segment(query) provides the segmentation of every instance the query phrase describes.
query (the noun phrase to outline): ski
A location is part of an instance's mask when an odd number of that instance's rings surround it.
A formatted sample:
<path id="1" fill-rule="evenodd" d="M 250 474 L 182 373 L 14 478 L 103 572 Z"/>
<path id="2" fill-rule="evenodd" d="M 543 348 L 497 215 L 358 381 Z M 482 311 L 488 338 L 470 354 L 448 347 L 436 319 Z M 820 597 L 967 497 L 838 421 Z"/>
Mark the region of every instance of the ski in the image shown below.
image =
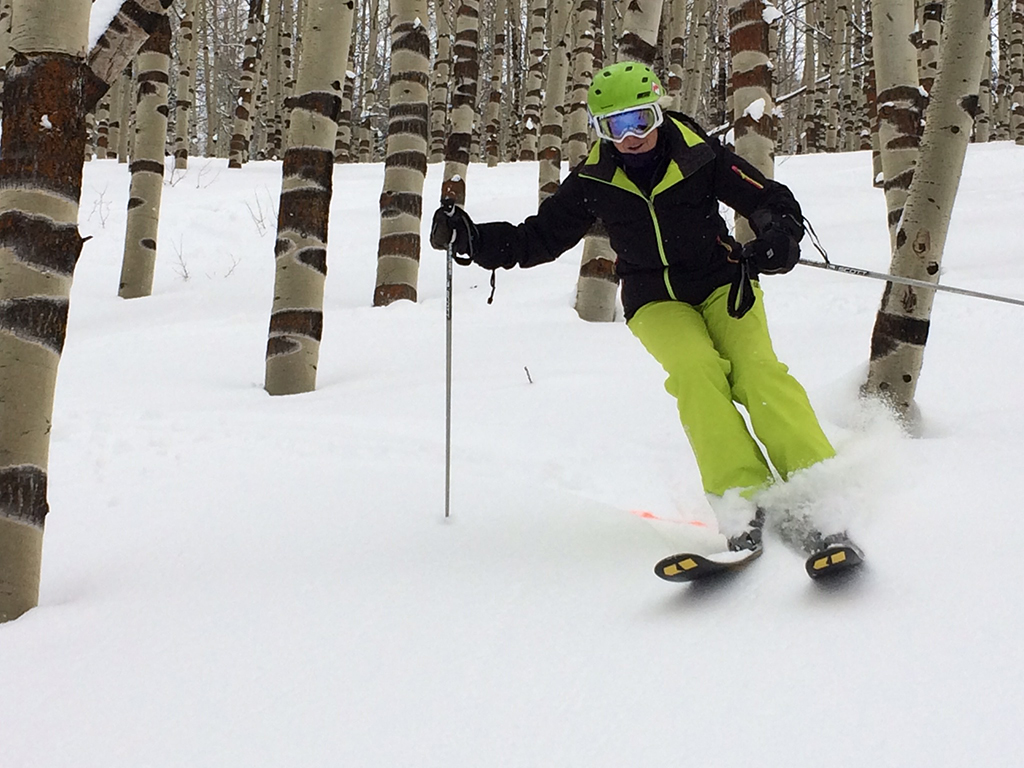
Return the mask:
<path id="1" fill-rule="evenodd" d="M 751 549 L 728 551 L 707 555 L 692 553 L 680 553 L 662 559 L 655 567 L 655 574 L 664 580 L 678 583 L 695 581 L 718 574 L 737 571 L 743 569 L 762 554 L 763 548 L 759 545 Z"/>
<path id="2" fill-rule="evenodd" d="M 857 546 L 844 537 L 840 540 L 829 543 L 822 543 L 821 547 L 810 553 L 805 562 L 806 571 L 810 578 L 816 580 L 831 577 L 850 570 L 859 566 L 864 562 L 864 552 Z"/>

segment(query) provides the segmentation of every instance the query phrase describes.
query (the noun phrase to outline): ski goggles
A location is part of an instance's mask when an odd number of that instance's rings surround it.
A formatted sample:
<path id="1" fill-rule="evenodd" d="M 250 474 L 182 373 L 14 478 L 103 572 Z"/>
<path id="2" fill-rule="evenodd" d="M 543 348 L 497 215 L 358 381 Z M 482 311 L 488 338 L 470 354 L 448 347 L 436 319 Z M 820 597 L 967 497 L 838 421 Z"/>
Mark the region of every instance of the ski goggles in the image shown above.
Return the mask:
<path id="1" fill-rule="evenodd" d="M 646 137 L 662 123 L 663 119 L 662 110 L 656 102 L 648 105 L 633 108 L 614 113 L 593 117 L 592 122 L 599 137 L 615 142 L 620 141 L 630 135 L 641 139 Z"/>

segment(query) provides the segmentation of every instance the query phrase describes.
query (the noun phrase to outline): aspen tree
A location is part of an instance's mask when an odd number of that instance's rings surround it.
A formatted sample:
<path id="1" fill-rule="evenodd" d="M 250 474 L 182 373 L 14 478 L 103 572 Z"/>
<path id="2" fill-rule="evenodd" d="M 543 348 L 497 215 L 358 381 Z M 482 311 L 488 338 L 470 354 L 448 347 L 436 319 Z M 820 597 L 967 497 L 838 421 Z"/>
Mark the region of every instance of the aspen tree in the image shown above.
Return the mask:
<path id="1" fill-rule="evenodd" d="M 184 14 L 180 24 L 178 40 L 178 67 L 175 104 L 175 128 L 174 153 L 176 169 L 186 169 L 188 165 L 191 119 L 195 98 L 195 89 L 193 83 L 193 74 L 195 69 L 198 50 L 195 38 L 195 21 L 198 0 L 185 0 Z"/>
<path id="2" fill-rule="evenodd" d="M 774 178 L 774 108 L 772 92 L 772 71 L 768 53 L 768 26 L 764 20 L 764 8 L 762 0 L 729 0 L 730 44 L 732 59 L 732 85 L 734 143 L 736 153 L 750 162 L 768 178 Z M 737 216 L 735 229 L 737 239 L 742 243 L 753 239 L 754 235 L 744 218 Z"/>
<path id="3" fill-rule="evenodd" d="M 11 47 L 18 52 L 8 68 L 3 97 L 3 128 L 0 140 L 0 371 L 0 571 L 0 622 L 14 619 L 38 604 L 43 528 L 49 509 L 47 494 L 49 441 L 57 370 L 65 339 L 71 284 L 83 243 L 77 227 L 82 179 L 86 114 L 93 109 L 164 12 L 172 0 L 131 0 L 123 5 L 109 28 L 86 58 L 91 1 L 86 0 L 20 0 L 14 10 Z"/>
<path id="4" fill-rule="evenodd" d="M 451 98 L 450 131 L 446 146 L 441 197 L 454 199 L 459 206 L 464 205 L 466 197 L 466 181 L 475 121 L 479 71 L 478 39 L 479 35 L 479 0 L 458 0 L 455 31 L 453 84 Z"/>
<path id="5" fill-rule="evenodd" d="M 975 120 L 975 132 L 973 140 L 979 143 L 984 143 L 990 141 L 991 131 L 991 117 L 993 106 L 991 75 L 993 66 L 992 49 L 990 41 L 986 40 L 985 50 L 983 56 L 979 90 L 979 101 L 978 114 Z"/>
<path id="6" fill-rule="evenodd" d="M 427 165 L 427 150 L 429 119 L 429 94 L 430 40 L 422 20 L 427 16 L 426 0 L 391 0 L 391 77 L 389 91 L 389 117 L 384 180 L 380 201 L 381 218 L 374 306 L 383 306 L 400 299 L 416 301 L 421 242 L 422 194 Z"/>
<path id="7" fill-rule="evenodd" d="M 920 84 L 926 93 L 930 94 L 938 71 L 943 20 L 943 3 L 930 0 L 921 5 L 921 42 L 919 58 L 919 76 Z"/>
<path id="8" fill-rule="evenodd" d="M 913 5 L 903 0 L 873 0 L 873 31 L 879 125 L 879 140 L 891 243 L 895 247 L 896 229 L 899 223 L 914 174 L 920 144 L 923 110 L 923 100 L 918 81 L 917 52 L 909 38 L 914 26 Z"/>
<path id="9" fill-rule="evenodd" d="M 493 30 L 492 59 L 490 77 L 490 88 L 484 121 L 486 133 L 486 159 L 488 167 L 495 167 L 500 160 L 501 106 L 503 98 L 502 79 L 506 40 L 506 20 L 508 5 L 507 0 L 495 0 Z M 583 0 L 593 2 L 597 0 Z"/>
<path id="10" fill-rule="evenodd" d="M 258 86 L 256 78 L 261 69 L 263 34 L 263 0 L 250 0 L 241 76 L 239 83 L 234 118 L 233 134 L 230 143 L 229 168 L 241 168 L 243 163 L 247 161 L 252 137 L 252 122 L 254 94 Z"/>
<path id="11" fill-rule="evenodd" d="M 921 144 L 920 157 L 896 236 L 891 273 L 935 283 L 939 278 L 941 259 L 977 105 L 983 49 L 987 36 L 992 0 L 948 0 L 938 75 L 933 89 Z M 887 283 L 872 335 L 870 364 L 864 392 L 884 399 L 913 426 L 918 412 L 914 400 L 930 325 L 930 317 L 935 291 Z"/>
<path id="12" fill-rule="evenodd" d="M 339 114 L 338 129 L 335 146 L 335 162 L 345 164 L 352 162 L 352 126 L 355 80 L 353 47 L 350 43 L 345 79 L 343 86 L 341 110 Z"/>
<path id="13" fill-rule="evenodd" d="M 377 72 L 376 54 L 378 43 L 379 28 L 378 11 L 378 0 L 371 0 L 368 6 L 367 23 L 369 27 L 369 32 L 363 68 L 363 78 L 361 114 L 357 130 L 358 152 L 359 162 L 367 163 L 373 160 L 375 119 L 374 112 L 376 106 Z"/>
<path id="14" fill-rule="evenodd" d="M 430 155 L 430 162 L 435 163 L 443 161 L 447 134 L 449 85 L 451 79 L 452 61 L 452 27 L 450 15 L 452 11 L 450 0 L 436 0 L 437 46 L 433 69 L 433 78 L 431 94 Z"/>
<path id="15" fill-rule="evenodd" d="M 1020 2 L 1013 4 L 1011 16 L 1009 51 L 1009 89 L 1010 103 L 1009 138 L 1020 144 L 1024 143 L 1024 8 Z"/>
<path id="16" fill-rule="evenodd" d="M 523 125 L 519 157 L 523 161 L 533 161 L 537 159 L 537 142 L 541 119 L 543 85 L 546 55 L 545 40 L 545 25 L 547 14 L 547 4 L 545 0 L 530 0 L 528 20 L 529 27 L 527 41 L 529 60 L 524 86 Z"/>
<path id="17" fill-rule="evenodd" d="M 111 87 L 108 92 L 109 96 L 109 108 L 108 137 L 106 159 L 118 159 L 118 149 L 121 139 L 121 131 L 124 109 L 123 97 L 124 89 L 121 81 L 125 75 L 122 75 Z"/>
<path id="18" fill-rule="evenodd" d="M 282 188 L 279 206 L 274 295 L 267 348 L 265 388 L 272 396 L 314 391 L 323 325 L 323 295 L 327 266 L 327 240 L 337 126 L 354 9 L 354 0 L 314 0 L 308 5 L 303 36 L 305 55 L 301 61 L 291 107 L 290 129 L 283 163 Z"/>
<path id="19" fill-rule="evenodd" d="M 556 0 L 549 6 L 550 22 L 549 27 L 551 35 L 548 50 L 544 83 L 545 89 L 538 146 L 539 169 L 538 173 L 539 197 L 540 202 L 556 192 L 560 183 L 563 139 L 564 97 L 569 69 L 570 0 Z"/>
<path id="20" fill-rule="evenodd" d="M 137 298 L 151 295 L 157 252 L 158 231 L 165 165 L 164 158 L 168 125 L 168 92 L 171 34 L 170 23 L 165 14 L 140 50 L 137 60 L 137 95 L 134 151 L 130 167 L 131 177 L 124 251 L 118 295 L 124 298 Z"/>
<path id="21" fill-rule="evenodd" d="M 680 110 L 691 116 L 696 116 L 700 102 L 702 87 L 705 77 L 708 48 L 707 44 L 709 36 L 709 0 L 692 0 L 692 10 L 690 20 L 689 42 L 684 61 L 684 69 L 683 88 L 680 105 Z"/>
<path id="22" fill-rule="evenodd" d="M 593 322 L 610 322 L 614 320 L 618 279 L 615 267 L 617 257 L 610 244 L 605 226 L 599 219 L 586 235 L 577 285 L 575 308 L 581 319 Z M 622 33 L 618 43 L 618 60 L 635 60 L 653 66 L 658 53 L 657 43 L 662 11 L 662 0 L 633 0 L 628 6 L 623 19 Z"/>
<path id="23" fill-rule="evenodd" d="M 565 120 L 566 128 L 566 145 L 568 164 L 571 169 L 585 158 L 591 143 L 587 105 L 587 93 L 594 74 L 594 49 L 596 41 L 599 5 L 597 0 L 580 0 L 576 9 L 576 44 L 571 56 L 572 70 L 572 83 Z"/>

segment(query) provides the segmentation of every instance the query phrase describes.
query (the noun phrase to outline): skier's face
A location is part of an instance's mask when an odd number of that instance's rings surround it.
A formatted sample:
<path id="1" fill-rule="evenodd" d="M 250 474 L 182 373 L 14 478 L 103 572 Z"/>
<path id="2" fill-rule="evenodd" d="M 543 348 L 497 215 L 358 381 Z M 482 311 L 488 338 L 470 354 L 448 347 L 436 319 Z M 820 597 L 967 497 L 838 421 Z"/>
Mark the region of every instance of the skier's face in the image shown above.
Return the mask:
<path id="1" fill-rule="evenodd" d="M 614 144 L 619 152 L 626 154 L 641 154 L 652 150 L 656 146 L 658 137 L 658 129 L 654 129 L 651 133 L 642 138 L 631 135 L 626 136 Z"/>

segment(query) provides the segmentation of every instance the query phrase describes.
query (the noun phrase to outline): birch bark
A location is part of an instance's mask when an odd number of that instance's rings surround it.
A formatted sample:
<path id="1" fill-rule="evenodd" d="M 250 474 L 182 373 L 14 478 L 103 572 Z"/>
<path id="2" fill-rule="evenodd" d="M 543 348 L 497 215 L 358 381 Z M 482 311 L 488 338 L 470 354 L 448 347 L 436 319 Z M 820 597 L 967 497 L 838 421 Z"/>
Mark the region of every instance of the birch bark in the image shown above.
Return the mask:
<path id="1" fill-rule="evenodd" d="M 380 232 L 374 305 L 383 306 L 400 299 L 416 301 L 421 242 L 422 194 L 427 165 L 429 105 L 430 38 L 421 20 L 427 17 L 426 0 L 391 0 L 391 77 L 389 93 L 389 118 L 384 180 L 380 201 Z"/>
<path id="2" fill-rule="evenodd" d="M 272 396 L 314 391 L 323 325 L 323 296 L 327 265 L 327 240 L 336 136 L 354 9 L 354 0 L 315 0 L 307 8 L 303 38 L 305 53 L 300 64 L 294 97 L 288 102 L 291 109 L 290 128 L 283 165 L 282 189 L 279 208 L 274 296 L 267 346 L 265 388 Z"/>
<path id="3" fill-rule="evenodd" d="M 57 370 L 65 340 L 71 282 L 84 241 L 77 230 L 85 139 L 85 118 L 123 69 L 172 0 L 132 0 L 130 16 L 123 5 L 111 26 L 86 58 L 90 4 L 87 0 L 20 0 L 14 11 L 11 48 L 19 52 L 11 62 L 3 95 L 3 129 L 0 138 L 0 372 L 0 536 L 0 622 L 15 619 L 38 603 L 43 528 L 49 509 L 47 497 L 47 464 Z"/>
<path id="4" fill-rule="evenodd" d="M 891 268 L 893 274 L 938 283 L 944 246 L 977 105 L 981 66 L 992 0 L 949 0 L 938 74 L 929 105 L 918 165 L 898 228 Z M 916 426 L 918 409 L 914 401 L 929 330 L 934 291 L 887 283 L 872 335 L 870 365 L 864 391 L 889 403 L 912 426 Z"/>

